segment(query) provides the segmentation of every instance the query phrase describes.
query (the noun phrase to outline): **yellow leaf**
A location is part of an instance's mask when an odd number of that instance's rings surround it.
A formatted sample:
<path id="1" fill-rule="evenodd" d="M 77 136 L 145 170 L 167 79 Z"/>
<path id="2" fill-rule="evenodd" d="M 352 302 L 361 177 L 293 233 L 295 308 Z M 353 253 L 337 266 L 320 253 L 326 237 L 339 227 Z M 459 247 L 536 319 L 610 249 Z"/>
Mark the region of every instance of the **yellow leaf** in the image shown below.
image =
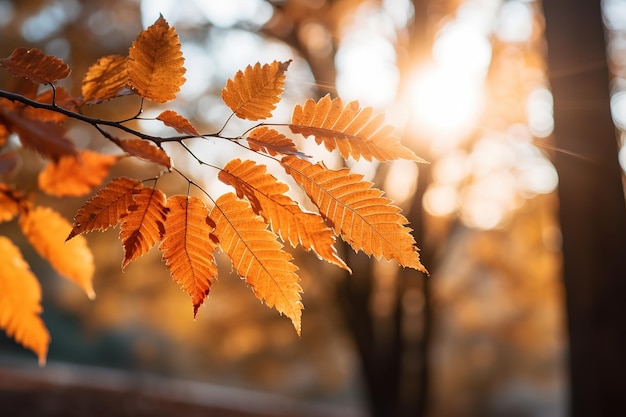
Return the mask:
<path id="1" fill-rule="evenodd" d="M 36 49 L 16 48 L 9 57 L 0 59 L 0 65 L 15 76 L 20 77 L 27 78 L 36 83 L 44 84 L 51 83 L 60 79 L 66 78 L 70 73 L 70 67 L 58 58 L 44 54 L 41 50 Z"/>
<path id="2" fill-rule="evenodd" d="M 372 117 L 373 109 L 369 107 L 361 109 L 355 100 L 344 106 L 340 98 L 331 99 L 327 94 L 317 102 L 310 99 L 305 102 L 304 106 L 297 105 L 294 109 L 290 128 L 293 133 L 299 133 L 306 137 L 314 136 L 317 144 L 324 143 L 326 149 L 330 151 L 337 149 L 344 159 L 351 155 L 356 161 L 362 157 L 370 162 L 374 158 L 382 161 L 386 161 L 400 158 L 422 162 L 426 162 L 400 143 L 399 138 L 393 135 L 393 127 L 387 125 L 383 126 L 384 118 L 383 114 Z"/>
<path id="3" fill-rule="evenodd" d="M 71 241 L 64 244 L 65 237 L 71 229 L 69 222 L 51 208 L 40 206 L 26 212 L 20 216 L 19 223 L 22 231 L 30 243 L 40 256 L 47 260 L 59 274 L 74 282 L 84 290 L 90 299 L 96 298 L 92 283 L 94 271 L 93 255 L 87 245 L 86 239 L 82 236 L 78 236 Z"/>
<path id="4" fill-rule="evenodd" d="M 219 245 L 231 260 L 234 268 L 241 277 L 251 286 L 256 297 L 290 318 L 298 334 L 301 332 L 301 311 L 303 307 L 300 295 L 302 289 L 299 284 L 299 278 L 295 272 L 298 268 L 291 262 L 292 256 L 284 251 L 275 234 L 267 230 L 264 221 L 256 215 L 246 201 L 240 200 L 232 193 L 227 193 L 220 197 L 211 211 L 210 218 L 215 224 L 215 235 L 219 241 Z"/>
<path id="5" fill-rule="evenodd" d="M 183 133 L 191 135 L 199 135 L 199 133 L 193 125 L 186 118 L 171 110 L 165 110 L 157 116 L 157 120 L 161 121 L 166 125 L 175 129 L 179 133 L 183 134 Z"/>
<path id="6" fill-rule="evenodd" d="M 143 187 L 139 181 L 124 177 L 119 177 L 114 179 L 87 201 L 78 211 L 74 219 L 73 227 L 66 240 L 70 240 L 76 235 L 97 230 L 103 231 L 113 226 L 117 225 L 121 216 L 127 212 L 129 207 L 134 204 L 133 195 Z"/>
<path id="7" fill-rule="evenodd" d="M 175 282 L 179 284 L 191 297 L 195 317 L 198 309 L 202 304 L 209 293 L 211 285 L 217 278 L 218 271 L 214 261 L 213 252 L 218 245 L 209 237 L 214 228 L 208 223 L 208 210 L 202 200 L 195 197 L 176 195 L 168 198 L 166 207 L 169 211 L 165 223 L 165 231 L 163 240 L 160 245 L 160 250 Z"/>
<path id="8" fill-rule="evenodd" d="M 274 61 L 273 63 L 262 65 L 258 63 L 253 67 L 249 65 L 244 72 L 238 71 L 234 78 L 228 80 L 225 87 L 222 91 L 222 99 L 238 118 L 254 121 L 270 117 L 280 99 L 283 89 L 286 71 L 291 61 L 282 62 Z"/>
<path id="9" fill-rule="evenodd" d="M 159 190 L 155 188 L 143 188 L 135 194 L 134 203 L 128 207 L 128 211 L 120 216 L 120 238 L 122 242 L 124 250 L 124 259 L 122 265 L 122 270 L 132 261 L 144 254 L 157 243 L 161 241 L 165 232 L 164 227 L 166 216 L 168 210 L 165 206 L 165 195 Z"/>
<path id="10" fill-rule="evenodd" d="M 228 163 L 217 176 L 221 181 L 234 187 L 240 198 L 244 196 L 251 202 L 253 210 L 262 216 L 271 227 L 273 231 L 279 235 L 283 241 L 288 242 L 295 247 L 300 243 L 306 251 L 312 249 L 319 257 L 344 269 L 350 271 L 345 262 L 338 257 L 334 246 L 335 236 L 322 217 L 317 214 L 303 211 L 298 204 L 286 195 L 289 188 L 286 184 L 277 181 L 275 177 L 270 174 L 266 173 L 266 167 L 249 160 L 243 162 L 237 158 Z"/>
<path id="11" fill-rule="evenodd" d="M 12 220 L 16 216 L 18 215 L 20 207 L 20 203 L 22 200 L 22 196 L 18 191 L 13 189 L 6 184 L 0 183 L 0 223 Z"/>
<path id="12" fill-rule="evenodd" d="M 40 365 L 45 365 L 50 337 L 45 325 L 39 316 L 43 309 L 40 304 L 41 296 L 41 289 L 39 283 L 22 256 L 18 248 L 6 237 L 0 235 L 0 328 L 4 329 L 9 336 L 14 338 L 20 344 L 34 352 L 38 357 Z"/>
<path id="13" fill-rule="evenodd" d="M 115 143 L 124 151 L 133 156 L 162 165 L 168 168 L 171 168 L 171 159 L 164 151 L 146 140 L 140 139 L 129 139 L 125 140 L 116 140 Z"/>
<path id="14" fill-rule="evenodd" d="M 351 173 L 348 169 L 330 170 L 322 163 L 314 164 L 289 155 L 282 159 L 282 163 L 286 170 L 303 189 L 334 229 L 335 233 L 339 235 L 356 251 L 360 250 L 379 259 L 383 257 L 389 260 L 394 260 L 401 265 L 427 273 L 419 258 L 418 249 L 411 234 L 412 229 L 406 226 L 408 220 L 400 214 L 400 209 L 392 204 L 391 200 L 383 197 L 383 192 L 373 187 L 371 182 L 363 181 L 363 175 Z"/>
<path id="15" fill-rule="evenodd" d="M 84 150 L 75 155 L 69 155 L 61 157 L 57 162 L 50 163 L 38 174 L 38 184 L 40 189 L 50 195 L 59 197 L 64 196 L 80 196 L 88 194 L 93 188 L 100 185 L 109 172 L 109 168 L 119 159 L 115 156 L 106 155 L 87 150 Z"/>
<path id="16" fill-rule="evenodd" d="M 132 93 L 128 86 L 129 78 L 127 67 L 127 58 L 122 56 L 114 55 L 109 55 L 99 58 L 88 70 L 83 79 L 81 86 L 81 90 L 84 102 L 91 104 L 95 104 L 117 97 L 130 94 Z"/>
<path id="17" fill-rule="evenodd" d="M 128 70 L 131 88 L 140 96 L 149 100 L 161 103 L 174 99 L 181 86 L 185 81 L 184 75 L 185 71 L 179 38 L 174 28 L 169 26 L 166 20 L 161 16 L 155 23 L 142 32 L 133 43 L 129 51 Z"/>

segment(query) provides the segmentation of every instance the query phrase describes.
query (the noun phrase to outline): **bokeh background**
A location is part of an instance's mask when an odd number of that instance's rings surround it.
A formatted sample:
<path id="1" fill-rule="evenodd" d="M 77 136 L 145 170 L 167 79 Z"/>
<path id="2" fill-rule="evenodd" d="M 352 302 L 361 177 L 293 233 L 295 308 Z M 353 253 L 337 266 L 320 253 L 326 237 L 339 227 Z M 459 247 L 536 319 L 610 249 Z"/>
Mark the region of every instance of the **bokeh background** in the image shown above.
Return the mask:
<path id="1" fill-rule="evenodd" d="M 554 139 L 554 101 L 547 65 L 546 20 L 541 2 L 529 0 L 232 0 L 228 1 L 178 0 L 0 0 L 0 56 L 8 56 L 15 46 L 37 47 L 66 61 L 74 73 L 60 84 L 79 95 L 81 76 L 101 55 L 126 53 L 135 36 L 162 14 L 180 35 L 188 78 L 175 102 L 144 108 L 146 117 L 170 108 L 189 118 L 204 133 L 218 130 L 231 113 L 219 97 L 226 80 L 251 63 L 291 59 L 285 92 L 273 120 L 286 122 L 294 105 L 327 93 L 383 111 L 405 144 L 431 164 L 396 161 L 385 164 L 344 162 L 381 186 L 409 218 L 430 277 L 339 248 L 354 272 L 352 277 L 304 252 L 293 252 L 301 268 L 304 308 L 302 338 L 296 335 L 289 320 L 259 303 L 222 258 L 220 279 L 194 321 L 189 298 L 171 280 L 156 249 L 120 272 L 122 254 L 116 230 L 87 236 L 96 259 L 95 302 L 61 278 L 30 250 L 13 223 L 0 225 L 0 233 L 16 240 L 43 286 L 44 320 L 53 335 L 47 367 L 39 369 L 33 356 L 3 335 L 0 344 L 0 409 L 14 404 L 13 415 L 76 415 L 112 412 L 121 415 L 192 415 L 395 416 L 563 416 L 568 413 L 569 380 L 567 323 L 556 159 L 594 164 L 594 155 L 561 146 Z M 619 131 L 626 123 L 626 94 L 623 73 L 626 26 L 626 1 L 604 0 L 597 19 L 604 29 L 611 75 L 610 104 L 612 119 Z M 175 165 L 196 178 L 215 197 L 227 189 L 209 168 L 202 167 L 172 144 Z M 220 165 L 240 154 L 241 149 L 221 142 L 201 141 L 189 145 L 202 159 Z M 4 180 L 33 191 L 43 161 L 25 150 L 18 173 Z M 87 109 L 92 114 L 119 120 L 136 114 L 138 99 L 127 97 Z M 89 126 L 70 124 L 70 135 L 80 148 L 115 150 Z M 149 178 L 157 172 L 151 165 L 124 160 L 110 174 Z M 52 205 L 70 220 L 85 199 L 55 199 L 37 194 L 37 202 Z M 299 146 L 332 167 L 344 163 L 306 140 Z M 606 70 L 606 62 L 578 62 L 567 68 L 574 74 Z M 166 177 L 159 184 L 170 193 L 185 193 L 186 182 Z M 626 167 L 626 151 L 617 152 L 622 140 L 614 134 L 614 162 Z M 154 134 L 167 134 L 160 125 L 145 121 L 135 126 Z M 233 120 L 228 132 L 242 132 L 250 125 Z M 0 74 L 2 89 L 11 83 L 7 74 Z"/>

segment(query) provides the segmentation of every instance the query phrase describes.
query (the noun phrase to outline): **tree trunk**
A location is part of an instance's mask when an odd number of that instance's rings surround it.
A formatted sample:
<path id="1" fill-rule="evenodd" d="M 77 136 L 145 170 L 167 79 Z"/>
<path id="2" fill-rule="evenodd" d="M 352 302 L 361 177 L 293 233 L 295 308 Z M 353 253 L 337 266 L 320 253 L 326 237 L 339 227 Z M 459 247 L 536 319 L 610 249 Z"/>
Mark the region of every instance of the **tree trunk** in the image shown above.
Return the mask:
<path id="1" fill-rule="evenodd" d="M 626 214 L 621 174 L 617 157 L 618 150 L 615 129 L 611 120 L 609 101 L 609 84 L 600 1 L 590 0 L 544 0 L 550 79 L 554 98 L 555 142 L 557 148 L 580 155 L 579 159 L 561 152 L 556 155 L 555 163 L 559 176 L 560 220 L 563 239 L 563 269 L 569 337 L 570 413 L 573 417 L 618 415 L 626 411 L 626 396 L 624 392 L 624 375 L 626 371 L 626 323 L 624 319 L 624 297 L 626 292 Z"/>

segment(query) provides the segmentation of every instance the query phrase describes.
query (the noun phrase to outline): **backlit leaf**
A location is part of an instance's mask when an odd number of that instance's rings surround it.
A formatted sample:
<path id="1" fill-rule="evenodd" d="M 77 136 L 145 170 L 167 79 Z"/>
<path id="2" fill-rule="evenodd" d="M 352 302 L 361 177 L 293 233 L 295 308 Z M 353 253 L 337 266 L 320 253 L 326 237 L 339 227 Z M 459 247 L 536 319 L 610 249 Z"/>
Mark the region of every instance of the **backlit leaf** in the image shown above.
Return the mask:
<path id="1" fill-rule="evenodd" d="M 99 186 L 109 173 L 109 168 L 119 159 L 115 156 L 106 155 L 87 150 L 84 150 L 75 155 L 69 155 L 61 157 L 58 161 L 49 163 L 39 174 L 38 179 L 39 188 L 43 191 L 50 195 L 61 197 L 62 196 L 80 196 L 88 194 L 94 187 Z"/>
<path id="2" fill-rule="evenodd" d="M 374 255 L 378 260 L 382 257 L 389 260 L 394 260 L 401 265 L 427 273 L 419 258 L 418 249 L 411 234 L 412 229 L 406 226 L 408 220 L 400 214 L 400 209 L 392 204 L 391 200 L 383 197 L 383 192 L 373 187 L 371 182 L 364 181 L 362 175 L 351 173 L 348 169 L 330 170 L 322 163 L 314 164 L 289 155 L 282 159 L 282 163 L 286 170 L 304 190 L 313 203 L 319 208 L 320 212 L 332 226 L 335 232 L 355 250 L 361 250 L 368 255 Z"/>
<path id="3" fill-rule="evenodd" d="M 286 71 L 291 61 L 281 62 L 275 61 L 270 64 L 263 64 L 258 63 L 253 67 L 249 65 L 244 71 L 238 71 L 234 78 L 228 80 L 222 92 L 222 99 L 238 118 L 254 121 L 270 117 L 280 99 L 283 89 Z"/>
<path id="4" fill-rule="evenodd" d="M 34 100 L 41 103 L 52 104 L 53 98 L 56 105 L 65 109 L 75 111 L 76 107 L 73 99 L 64 88 L 59 86 L 54 89 L 56 90 L 49 89 L 35 97 Z M 36 119 L 40 121 L 51 122 L 59 124 L 67 120 L 68 116 L 58 112 L 30 107 L 24 106 L 22 109 L 24 116 L 30 119 Z"/>
<path id="5" fill-rule="evenodd" d="M 12 220 L 16 216 L 19 214 L 20 207 L 20 203 L 22 199 L 21 194 L 16 190 L 3 183 L 0 183 L 0 223 Z"/>
<path id="6" fill-rule="evenodd" d="M 176 195 L 168 198 L 166 207 L 169 211 L 165 223 L 165 233 L 159 248 L 175 282 L 179 284 L 192 298 L 193 309 L 195 318 L 198 309 L 202 304 L 209 293 L 211 285 L 217 278 L 217 268 L 214 260 L 213 253 L 218 244 L 208 237 L 213 230 L 208 221 L 208 210 L 202 200 L 195 197 L 189 197 L 181 195 Z"/>
<path id="7" fill-rule="evenodd" d="M 265 126 L 262 126 L 253 130 L 246 139 L 250 148 L 255 151 L 263 152 L 273 156 L 280 154 L 286 155 L 291 154 L 305 156 L 302 152 L 298 151 L 294 142 L 274 129 L 271 129 Z"/>
<path id="8" fill-rule="evenodd" d="M 133 195 L 143 188 L 142 183 L 136 180 L 124 177 L 119 177 L 114 179 L 101 189 L 82 206 L 78 211 L 74 219 L 74 223 L 71 231 L 66 240 L 68 240 L 79 234 L 86 233 L 96 230 L 103 231 L 118 224 L 120 217 L 126 213 L 130 206 L 134 204 Z"/>
<path id="9" fill-rule="evenodd" d="M 18 248 L 6 237 L 0 235 L 0 327 L 6 331 L 7 335 L 36 354 L 40 365 L 45 365 L 50 336 L 40 316 L 42 310 L 41 303 L 41 289 L 39 283 L 22 256 Z"/>
<path id="10" fill-rule="evenodd" d="M 179 133 L 183 134 L 195 135 L 199 135 L 199 133 L 193 125 L 186 118 L 171 110 L 165 110 L 157 116 L 157 119 L 161 121 L 166 125 L 175 129 Z"/>
<path id="11" fill-rule="evenodd" d="M 312 250 L 321 258 L 345 269 L 350 270 L 344 262 L 338 256 L 334 247 L 335 235 L 325 222 L 322 217 L 317 214 L 303 211 L 297 203 L 286 195 L 289 187 L 266 172 L 266 167 L 249 160 L 243 162 L 238 159 L 234 159 L 225 166 L 218 176 L 221 181 L 234 187 L 239 197 L 245 196 L 251 203 L 255 213 L 260 214 L 271 227 L 274 232 L 280 236 L 283 241 L 288 242 L 295 247 L 300 243 L 306 251 Z"/>
<path id="12" fill-rule="evenodd" d="M 171 159 L 162 149 L 154 145 L 149 141 L 141 139 L 128 139 L 126 140 L 116 140 L 115 143 L 123 150 L 129 154 L 144 160 L 157 163 L 171 169 Z"/>
<path id="13" fill-rule="evenodd" d="M 331 99 L 328 94 L 317 102 L 310 99 L 305 102 L 304 106 L 297 105 L 294 109 L 290 128 L 293 133 L 299 133 L 306 137 L 314 136 L 317 144 L 324 143 L 326 149 L 330 151 L 337 149 L 344 159 L 351 155 L 356 161 L 362 157 L 370 162 L 374 158 L 381 161 L 391 160 L 400 158 L 422 162 L 426 162 L 400 143 L 400 139 L 393 134 L 393 126 L 383 125 L 384 119 L 383 115 L 372 116 L 374 110 L 370 107 L 360 109 L 357 102 L 353 101 L 344 106 L 340 98 Z"/>
<path id="14" fill-rule="evenodd" d="M 40 50 L 36 49 L 16 48 L 9 57 L 0 59 L 0 65 L 15 76 L 20 77 L 27 78 L 36 83 L 45 84 L 50 83 L 65 78 L 70 74 L 70 67 L 57 57 L 47 55 Z"/>
<path id="15" fill-rule="evenodd" d="M 129 78 L 127 67 L 127 58 L 119 55 L 109 55 L 100 58 L 87 71 L 82 81 L 81 90 L 84 101 L 89 104 L 95 104 L 117 97 L 133 93 L 128 86 Z"/>
<path id="16" fill-rule="evenodd" d="M 142 32 L 133 43 L 129 51 L 128 72 L 130 79 L 130 86 L 138 95 L 149 100 L 161 103 L 174 99 L 181 86 L 185 81 L 184 75 L 185 71 L 179 38 L 174 28 L 169 26 L 166 20 L 161 16 L 155 23 Z"/>
<path id="17" fill-rule="evenodd" d="M 156 188 L 143 188 L 135 194 L 134 203 L 128 206 L 128 211 L 120 216 L 120 238 L 122 242 L 124 250 L 124 259 L 122 263 L 122 270 L 132 261 L 149 251 L 154 245 L 162 240 L 165 231 L 164 226 L 166 215 L 168 210 L 165 206 L 165 194 Z"/>
<path id="18" fill-rule="evenodd" d="M 65 238 L 72 228 L 69 222 L 58 213 L 50 208 L 39 206 L 27 211 L 20 216 L 19 223 L 22 231 L 30 243 L 40 256 L 48 261 L 58 273 L 79 285 L 86 293 L 90 299 L 95 298 L 92 282 L 94 271 L 93 255 L 87 245 L 86 239 L 82 236 L 77 236 L 71 241 L 64 243 Z"/>
<path id="19" fill-rule="evenodd" d="M 247 283 L 251 286 L 256 297 L 290 318 L 298 334 L 301 330 L 301 311 L 303 307 L 300 295 L 302 290 L 299 284 L 299 278 L 295 272 L 298 268 L 291 262 L 292 256 L 283 250 L 283 246 L 278 241 L 275 234 L 267 230 L 264 221 L 254 213 L 248 202 L 237 198 L 233 193 L 227 193 L 220 197 L 211 211 L 210 218 L 215 224 L 215 234 L 223 251 L 227 254 L 240 277 L 245 278 Z"/>

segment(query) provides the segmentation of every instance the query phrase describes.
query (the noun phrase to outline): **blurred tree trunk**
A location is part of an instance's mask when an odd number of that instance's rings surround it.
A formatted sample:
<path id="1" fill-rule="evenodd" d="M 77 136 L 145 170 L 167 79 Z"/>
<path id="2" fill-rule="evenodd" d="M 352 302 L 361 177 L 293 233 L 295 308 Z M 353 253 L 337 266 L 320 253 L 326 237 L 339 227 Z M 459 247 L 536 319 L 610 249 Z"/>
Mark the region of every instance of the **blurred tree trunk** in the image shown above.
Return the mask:
<path id="1" fill-rule="evenodd" d="M 626 370 L 626 326 L 624 302 L 626 291 L 626 214 L 621 173 L 618 163 L 616 133 L 611 120 L 609 101 L 609 83 L 600 0 L 544 0 L 550 79 L 554 96 L 555 140 L 557 148 L 583 156 L 579 158 L 557 153 L 555 163 L 559 176 L 560 219 L 563 238 L 563 268 L 569 336 L 570 413 L 573 417 L 618 415 L 626 411 L 626 396 L 623 389 Z"/>

